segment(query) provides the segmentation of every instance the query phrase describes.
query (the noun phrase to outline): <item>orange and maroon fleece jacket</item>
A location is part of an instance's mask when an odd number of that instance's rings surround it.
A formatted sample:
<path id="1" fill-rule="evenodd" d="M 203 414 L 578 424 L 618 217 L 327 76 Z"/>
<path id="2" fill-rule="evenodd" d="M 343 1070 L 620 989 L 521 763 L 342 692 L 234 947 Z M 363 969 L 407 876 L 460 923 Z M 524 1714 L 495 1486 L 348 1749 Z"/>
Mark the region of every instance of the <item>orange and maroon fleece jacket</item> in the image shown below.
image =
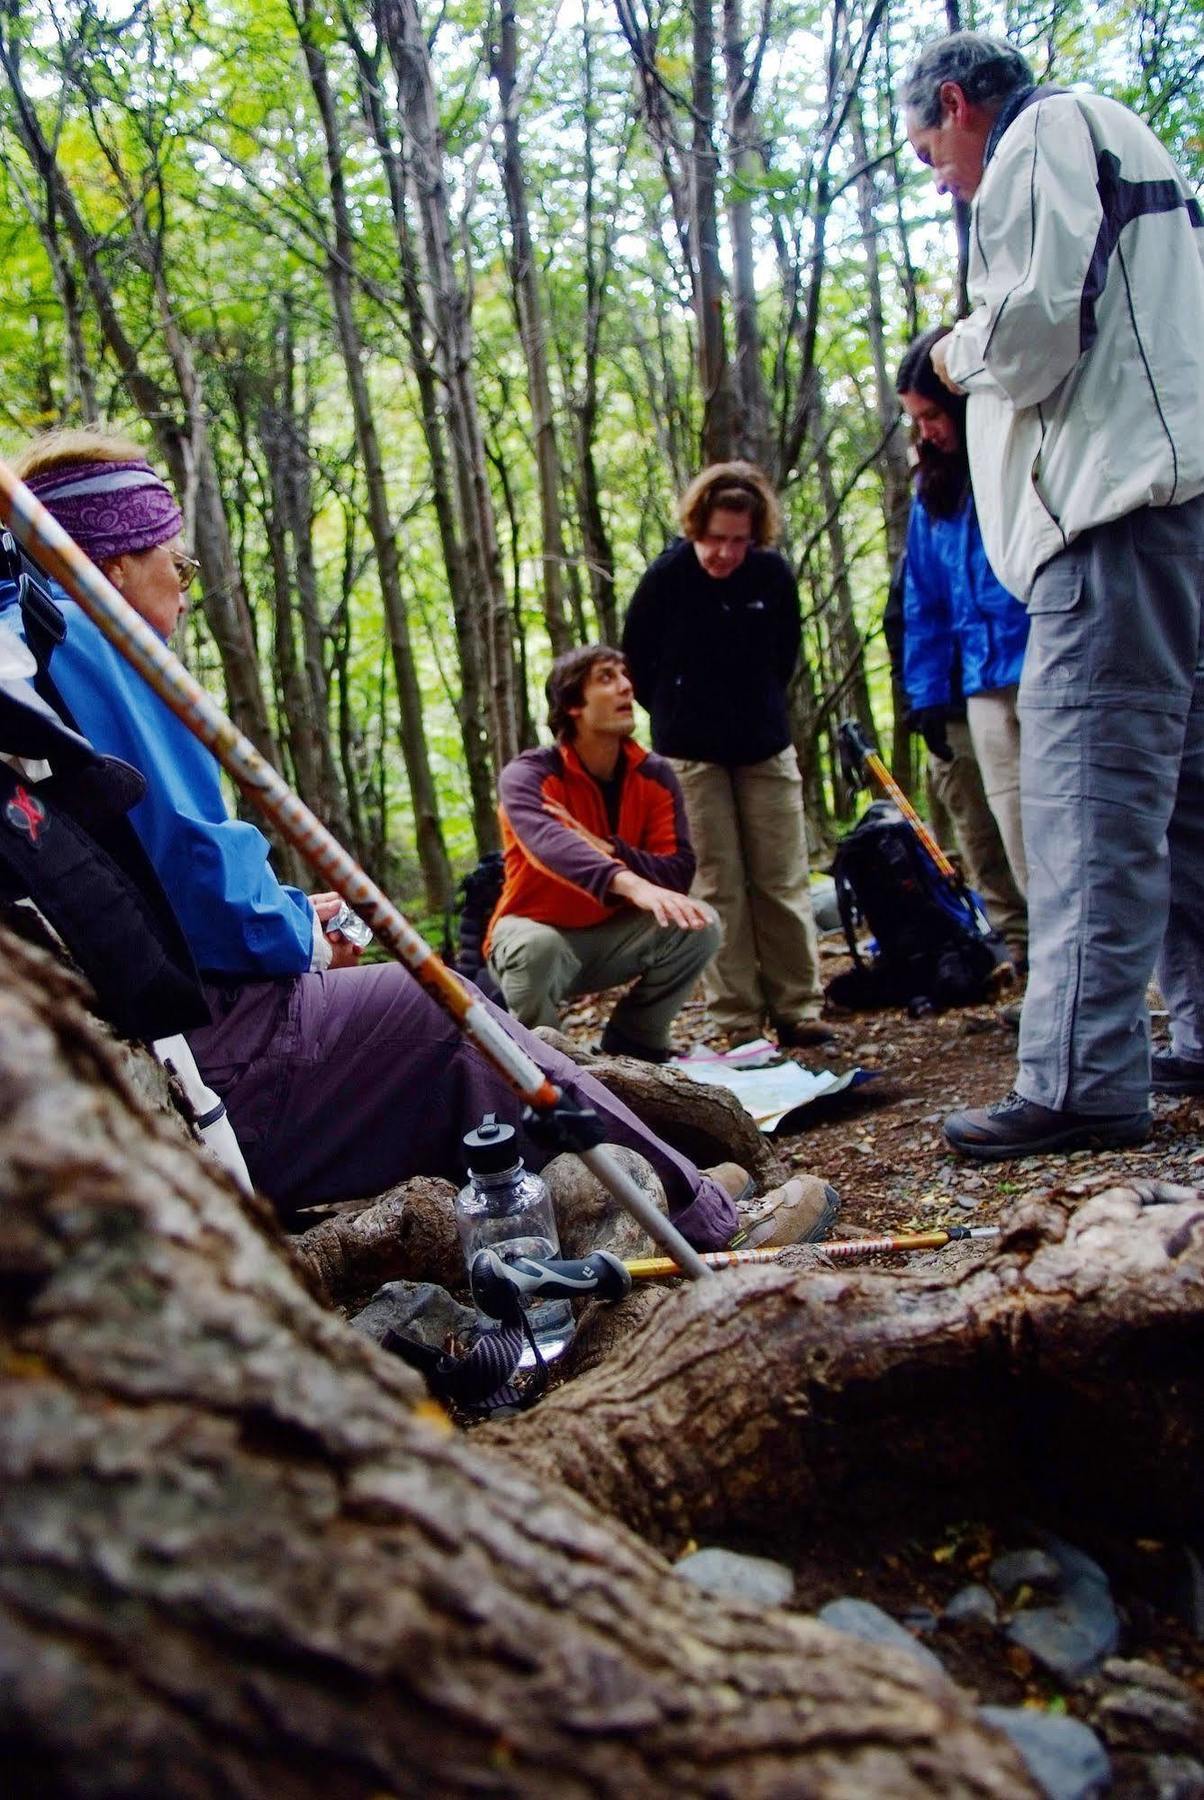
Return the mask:
<path id="1" fill-rule="evenodd" d="M 685 893 L 694 875 L 695 859 L 688 835 L 681 789 L 667 761 L 627 741 L 621 746 L 620 765 L 623 771 L 617 830 L 611 828 L 602 789 L 583 766 L 570 743 L 530 750 L 513 759 L 500 774 L 499 790 L 505 873 L 503 890 L 486 935 L 486 954 L 495 920 L 512 913 L 566 929 L 586 928 L 611 918 L 624 902 L 605 899 L 615 875 L 624 867 L 658 885 Z M 598 852 L 545 809 L 545 801 L 558 801 L 593 834 L 611 844 L 610 857 Z"/>

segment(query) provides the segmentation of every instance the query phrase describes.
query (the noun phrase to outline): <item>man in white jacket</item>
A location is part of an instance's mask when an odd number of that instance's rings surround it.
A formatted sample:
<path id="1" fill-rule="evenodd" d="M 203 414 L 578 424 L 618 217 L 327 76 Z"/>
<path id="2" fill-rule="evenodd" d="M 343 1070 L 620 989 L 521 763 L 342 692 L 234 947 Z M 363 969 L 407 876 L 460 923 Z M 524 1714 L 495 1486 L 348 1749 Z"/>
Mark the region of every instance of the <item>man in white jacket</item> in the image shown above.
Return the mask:
<path id="1" fill-rule="evenodd" d="M 1030 881 L 1030 966 L 1015 1090 L 996 1105 L 953 1113 L 944 1126 L 950 1143 L 979 1161 L 1141 1141 L 1150 1131 L 1149 1090 L 1204 1094 L 1204 219 L 1187 184 L 1153 133 L 1126 108 L 1101 96 L 1034 87 L 1027 63 L 1012 47 L 970 32 L 930 42 L 902 88 L 910 141 L 942 191 L 972 202 L 969 286 L 974 309 L 933 352 L 933 367 L 953 390 L 969 394 L 967 433 L 973 482 L 987 554 L 999 580 L 1027 603 L 1032 627 L 1020 689 L 1022 818 Z M 1155 962 L 1172 1021 L 1172 1050 L 1150 1059 L 1145 990 Z"/>

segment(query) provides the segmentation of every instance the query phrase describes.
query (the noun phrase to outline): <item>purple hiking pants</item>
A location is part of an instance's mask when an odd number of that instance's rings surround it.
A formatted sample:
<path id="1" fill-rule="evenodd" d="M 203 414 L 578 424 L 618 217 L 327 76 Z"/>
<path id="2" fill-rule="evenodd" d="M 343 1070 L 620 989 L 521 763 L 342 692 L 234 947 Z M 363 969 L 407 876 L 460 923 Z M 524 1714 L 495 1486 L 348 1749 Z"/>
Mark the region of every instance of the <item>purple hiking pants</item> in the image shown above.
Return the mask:
<path id="1" fill-rule="evenodd" d="M 412 1175 L 435 1175 L 460 1183 L 465 1179 L 461 1138 L 489 1111 L 518 1126 L 522 1102 L 400 964 L 385 964 L 264 982 L 212 985 L 207 990 L 214 1023 L 188 1034 L 203 1079 L 223 1098 L 254 1181 L 284 1212 L 309 1203 L 377 1195 Z M 584 1070 L 500 1012 L 506 1029 L 548 1077 L 578 1103 L 593 1107 L 604 1123 L 607 1141 L 638 1151 L 653 1165 L 664 1187 L 673 1221 L 696 1249 L 724 1248 L 739 1225 L 735 1208 L 723 1189 L 661 1140 Z M 520 1132 L 523 1160 L 538 1170 L 552 1153 Z"/>

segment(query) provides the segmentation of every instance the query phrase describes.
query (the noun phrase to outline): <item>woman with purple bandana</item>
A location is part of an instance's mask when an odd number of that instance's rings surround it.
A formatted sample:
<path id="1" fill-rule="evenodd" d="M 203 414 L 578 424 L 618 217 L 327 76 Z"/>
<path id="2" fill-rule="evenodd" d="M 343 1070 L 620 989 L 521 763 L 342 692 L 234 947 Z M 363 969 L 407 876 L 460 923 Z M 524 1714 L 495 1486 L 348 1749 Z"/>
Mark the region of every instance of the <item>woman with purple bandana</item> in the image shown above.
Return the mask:
<path id="1" fill-rule="evenodd" d="M 404 969 L 394 963 L 354 968 L 359 952 L 320 928 L 339 902 L 333 894 L 308 897 L 278 882 L 267 861 L 268 843 L 253 825 L 227 816 L 216 762 L 60 589 L 53 590 L 67 627 L 49 671 L 68 712 L 98 749 L 124 758 L 147 775 L 148 791 L 129 816 L 172 901 L 203 978 L 213 1023 L 188 1034 L 202 1076 L 223 1098 L 255 1181 L 284 1211 L 315 1201 L 373 1195 L 416 1173 L 462 1176 L 460 1136 L 490 1111 L 518 1124 L 520 1102 Z M 127 439 L 78 430 L 39 438 L 16 460 L 16 471 L 147 622 L 166 639 L 184 610 L 184 591 L 198 567 L 183 548 L 181 513 L 170 491 Z M 638 1119 L 572 1062 L 508 1019 L 507 1027 L 554 1083 L 602 1116 L 609 1140 L 640 1151 L 661 1177 L 677 1227 L 699 1248 L 721 1248 L 737 1231 L 738 1217 L 726 1188 L 655 1137 Z M 525 1159 L 539 1168 L 550 1152 L 525 1140 Z"/>

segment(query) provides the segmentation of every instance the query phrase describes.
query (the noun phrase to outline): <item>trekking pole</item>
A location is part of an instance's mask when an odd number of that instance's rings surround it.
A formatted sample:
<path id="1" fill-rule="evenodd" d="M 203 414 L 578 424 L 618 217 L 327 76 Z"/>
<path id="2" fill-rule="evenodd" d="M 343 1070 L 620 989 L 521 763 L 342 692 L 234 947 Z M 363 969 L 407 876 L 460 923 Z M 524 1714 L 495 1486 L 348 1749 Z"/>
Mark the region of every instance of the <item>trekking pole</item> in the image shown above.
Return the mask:
<path id="1" fill-rule="evenodd" d="M 535 1258 L 527 1256 L 504 1257 L 494 1250 L 483 1250 L 475 1257 L 470 1273 L 473 1296 L 481 1311 L 495 1318 L 505 1317 L 506 1297 L 517 1292 L 525 1301 L 570 1299 L 590 1296 L 607 1300 L 621 1299 L 629 1290 L 633 1281 L 672 1278 L 683 1272 L 671 1258 L 650 1257 L 623 1261 L 607 1251 L 595 1251 L 588 1258 L 572 1260 Z M 818 1243 L 811 1246 L 764 1246 L 753 1249 L 698 1253 L 709 1270 L 773 1263 L 790 1248 L 812 1248 L 826 1256 L 845 1261 L 868 1255 L 942 1248 L 951 1242 L 998 1237 L 998 1226 L 970 1227 L 955 1226 L 933 1231 Z"/>
<path id="2" fill-rule="evenodd" d="M 474 996 L 188 671 L 8 466 L 0 461 L 0 515 L 35 561 L 62 584 L 102 633 L 194 735 L 209 748 L 246 795 L 330 888 L 338 892 L 536 1115 L 551 1118 L 561 1103 L 561 1093 L 503 1028 L 478 994 Z M 594 1131 L 584 1130 L 573 1146 L 610 1193 L 694 1280 L 710 1273 L 698 1254 L 620 1166 Z"/>
<path id="3" fill-rule="evenodd" d="M 941 874 L 961 889 L 964 884 L 955 866 L 939 844 L 856 721 L 850 719 L 841 723 L 838 732 L 841 752 L 849 752 L 841 758 L 847 774 L 851 773 L 849 762 L 855 758 L 858 764 L 872 773 L 911 826 Z"/>
<path id="4" fill-rule="evenodd" d="M 752 1249 L 700 1253 L 709 1269 L 716 1269 L 773 1262 L 789 1248 L 813 1248 L 824 1256 L 841 1260 L 853 1260 L 862 1256 L 941 1248 L 952 1242 L 1000 1236 L 1000 1228 L 995 1226 L 971 1227 L 954 1226 L 943 1230 L 817 1243 L 810 1246 L 764 1246 Z M 624 1266 L 632 1280 L 659 1279 L 680 1274 L 680 1270 L 668 1258 L 645 1258 L 626 1261 Z"/>

